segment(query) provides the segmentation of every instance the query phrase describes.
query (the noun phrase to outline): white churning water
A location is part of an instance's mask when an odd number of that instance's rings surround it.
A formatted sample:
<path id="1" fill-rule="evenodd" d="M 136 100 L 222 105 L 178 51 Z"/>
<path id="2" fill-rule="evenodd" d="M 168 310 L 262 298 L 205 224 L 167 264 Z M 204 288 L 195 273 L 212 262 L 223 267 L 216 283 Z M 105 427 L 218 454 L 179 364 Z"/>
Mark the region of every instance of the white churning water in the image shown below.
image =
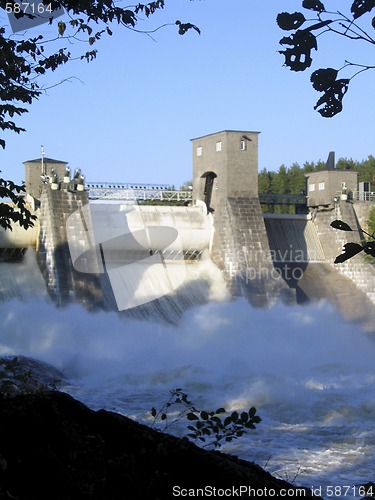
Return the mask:
<path id="1" fill-rule="evenodd" d="M 154 406 L 158 408 L 165 402 L 171 389 L 181 387 L 199 408 L 211 410 L 223 406 L 228 410 L 256 408 L 263 421 L 244 437 L 227 445 L 223 450 L 257 463 L 276 475 L 283 478 L 305 486 L 342 485 L 352 486 L 374 480 L 375 434 L 375 343 L 372 334 L 361 332 L 360 327 L 345 321 L 337 310 L 325 301 L 299 306 L 276 305 L 268 309 L 254 308 L 245 301 L 212 301 L 186 310 L 177 325 L 126 317 L 114 312 L 89 312 L 77 303 L 58 309 L 48 298 L 34 274 L 29 278 L 39 284 L 35 293 L 20 294 L 17 290 L 22 287 L 19 280 L 13 293 L 3 294 L 1 309 L 0 354 L 21 354 L 49 362 L 64 372 L 72 384 L 64 389 L 93 408 L 105 407 L 146 422 L 150 420 L 149 411 Z M 2 264 L 2 275 L 18 274 L 23 269 Z M 354 498 L 348 493 L 344 498 Z"/>

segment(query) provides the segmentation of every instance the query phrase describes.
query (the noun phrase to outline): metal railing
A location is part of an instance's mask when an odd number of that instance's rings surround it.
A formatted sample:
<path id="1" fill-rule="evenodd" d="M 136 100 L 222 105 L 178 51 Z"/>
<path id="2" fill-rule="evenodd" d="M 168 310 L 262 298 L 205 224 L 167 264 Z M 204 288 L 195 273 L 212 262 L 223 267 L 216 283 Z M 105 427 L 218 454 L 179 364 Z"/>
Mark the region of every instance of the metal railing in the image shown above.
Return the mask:
<path id="1" fill-rule="evenodd" d="M 259 199 L 261 204 L 274 204 L 297 205 L 306 205 L 307 201 L 306 195 L 283 194 L 263 193 L 259 193 Z"/>
<path id="2" fill-rule="evenodd" d="M 355 191 L 353 193 L 353 199 L 354 201 L 371 202 L 375 202 L 375 192 Z"/>
<path id="3" fill-rule="evenodd" d="M 145 201 L 150 202 L 155 201 L 166 202 L 187 202 L 192 201 L 192 191 L 179 191 L 161 188 L 159 189 L 141 189 L 121 187 L 120 184 L 115 184 L 104 186 L 104 183 L 90 183 L 85 185 L 89 195 L 89 199 L 94 200 L 109 200 L 134 201 Z"/>

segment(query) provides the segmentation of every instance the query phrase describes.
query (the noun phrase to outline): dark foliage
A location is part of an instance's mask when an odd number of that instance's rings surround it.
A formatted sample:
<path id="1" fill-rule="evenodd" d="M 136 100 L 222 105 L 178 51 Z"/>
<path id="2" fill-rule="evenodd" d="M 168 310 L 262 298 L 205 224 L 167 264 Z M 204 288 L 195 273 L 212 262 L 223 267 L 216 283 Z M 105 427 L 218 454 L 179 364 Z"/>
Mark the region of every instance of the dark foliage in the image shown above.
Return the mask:
<path id="1" fill-rule="evenodd" d="M 149 18 L 157 11 L 164 8 L 165 0 L 158 0 L 145 4 L 139 3 L 130 7 L 121 7 L 114 0 L 43 0 L 40 4 L 51 10 L 52 14 L 56 10 L 63 9 L 68 13 L 70 21 L 64 22 L 60 18 L 45 20 L 50 25 L 48 38 L 41 34 L 26 39 L 23 33 L 8 33 L 4 26 L 0 26 L 0 131 L 11 131 L 18 134 L 26 130 L 15 123 L 15 119 L 28 112 L 28 106 L 46 90 L 42 83 L 42 78 L 46 73 L 51 72 L 73 60 L 81 60 L 89 62 L 96 58 L 97 49 L 91 47 L 104 36 L 112 36 L 112 31 L 109 26 L 114 23 L 128 29 L 148 33 L 147 29 L 141 30 L 137 27 L 142 24 L 141 15 Z M 27 229 L 35 219 L 25 207 L 22 197 L 14 195 L 23 188 L 1 178 L 0 183 L 0 196 L 9 198 L 15 205 L 0 204 L 0 225 L 5 228 L 10 228 L 13 222 L 17 222 Z M 26 17 L 31 20 L 38 16 L 37 12 L 30 13 L 27 9 L 28 3 L 23 3 L 16 0 L 0 0 L 0 8 L 9 13 L 13 13 L 17 19 Z M 177 26 L 180 36 L 191 30 L 200 33 L 199 28 L 193 24 L 177 21 L 169 24 Z M 0 147 L 5 148 L 6 144 L 5 139 L 0 136 Z"/>
<path id="2" fill-rule="evenodd" d="M 315 12 L 316 17 L 308 21 L 302 12 L 291 13 L 282 12 L 277 17 L 277 24 L 282 30 L 295 31 L 288 37 L 283 37 L 280 41 L 281 45 L 288 47 L 279 52 L 284 56 L 284 65 L 295 71 L 303 71 L 312 66 L 312 51 L 318 51 L 317 38 L 327 32 L 342 36 L 352 40 L 362 41 L 375 45 L 375 39 L 367 32 L 366 18 L 360 25 L 358 19 L 375 9 L 375 0 L 355 0 L 351 5 L 350 14 L 346 15 L 339 11 L 335 12 L 328 12 L 322 2 L 318 0 L 305 0 L 301 3 L 303 8 Z M 323 93 L 314 107 L 323 117 L 332 117 L 341 112 L 343 108 L 343 99 L 348 89 L 349 84 L 354 77 L 363 72 L 375 68 L 374 66 L 346 61 L 340 69 L 322 68 L 314 71 L 311 76 L 311 81 L 315 90 Z M 348 67 L 354 68 L 355 72 L 351 74 L 350 78 L 337 78 L 339 72 Z M 370 24 L 375 28 L 375 16 Z"/>
<path id="3" fill-rule="evenodd" d="M 369 237 L 370 237 L 372 241 L 369 241 L 362 244 L 356 243 L 348 243 L 344 245 L 344 252 L 338 256 L 336 258 L 334 262 L 336 264 L 344 262 L 349 259 L 353 257 L 363 251 L 368 255 L 375 257 L 375 234 L 370 234 L 365 231 L 361 229 L 361 231 Z M 352 228 L 346 223 L 340 220 L 334 220 L 331 224 L 332 227 L 343 231 L 352 231 Z"/>

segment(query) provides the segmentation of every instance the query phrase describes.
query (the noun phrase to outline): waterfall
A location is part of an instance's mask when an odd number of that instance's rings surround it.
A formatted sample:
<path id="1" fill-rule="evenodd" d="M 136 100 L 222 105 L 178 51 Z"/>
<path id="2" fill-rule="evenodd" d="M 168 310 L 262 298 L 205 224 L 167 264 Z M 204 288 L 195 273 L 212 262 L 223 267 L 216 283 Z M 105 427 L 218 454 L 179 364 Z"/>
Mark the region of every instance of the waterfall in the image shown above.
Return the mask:
<path id="1" fill-rule="evenodd" d="M 350 321 L 329 301 L 336 292 L 335 288 L 322 288 L 327 297 L 315 296 L 313 302 L 293 306 L 278 303 L 268 308 L 256 308 L 244 299 L 230 300 L 216 269 L 208 259 L 186 265 L 188 275 L 183 289 L 177 293 L 123 312 L 106 308 L 89 309 L 76 301 L 57 307 L 47 292 L 33 254 L 28 252 L 24 262 L 16 264 L 0 263 L 2 298 L 1 305 L 0 354 L 25 355 L 50 363 L 62 372 L 68 381 L 62 388 L 91 407 L 115 410 L 146 423 L 151 423 L 151 407 L 160 408 L 169 396 L 169 390 L 182 387 L 197 407 L 209 410 L 223 406 L 229 411 L 255 406 L 262 422 L 244 437 L 224 446 L 223 450 L 259 464 L 275 475 L 288 480 L 297 475 L 296 483 L 314 487 L 321 485 L 356 485 L 373 480 L 373 457 L 375 453 L 375 379 L 373 367 L 375 348 L 373 333 L 364 333 L 362 323 Z M 173 431 L 179 435 L 186 433 L 185 423 Z M 308 294 L 308 283 L 302 287 Z"/>

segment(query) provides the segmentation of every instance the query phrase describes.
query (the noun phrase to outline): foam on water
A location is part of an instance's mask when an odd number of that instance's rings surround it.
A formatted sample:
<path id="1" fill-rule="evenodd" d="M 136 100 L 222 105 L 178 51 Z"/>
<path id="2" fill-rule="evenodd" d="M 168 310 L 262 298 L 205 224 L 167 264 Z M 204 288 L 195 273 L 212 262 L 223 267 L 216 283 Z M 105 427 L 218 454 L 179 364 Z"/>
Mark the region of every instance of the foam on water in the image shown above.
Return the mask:
<path id="1" fill-rule="evenodd" d="M 213 302 L 193 308 L 185 313 L 177 326 L 125 318 L 116 313 L 102 312 L 90 313 L 77 304 L 58 310 L 41 294 L 25 302 L 14 299 L 0 304 L 2 326 L 0 336 L 0 353 L 23 354 L 49 362 L 64 372 L 73 384 L 67 390 L 94 408 L 103 407 L 116 410 L 145 422 L 152 406 L 160 407 L 168 397 L 170 389 L 182 387 L 198 407 L 210 410 L 224 405 L 227 410 L 244 409 L 255 405 L 262 420 L 257 429 L 238 441 L 228 444 L 224 450 L 266 466 L 267 470 L 289 480 L 297 476 L 296 482 L 309 486 L 324 484 L 357 484 L 373 480 L 373 458 L 375 454 L 375 406 L 374 337 L 361 332 L 358 327 L 344 321 L 339 313 L 325 301 L 305 306 L 290 307 L 279 305 L 267 310 L 253 308 L 246 301 Z"/>

